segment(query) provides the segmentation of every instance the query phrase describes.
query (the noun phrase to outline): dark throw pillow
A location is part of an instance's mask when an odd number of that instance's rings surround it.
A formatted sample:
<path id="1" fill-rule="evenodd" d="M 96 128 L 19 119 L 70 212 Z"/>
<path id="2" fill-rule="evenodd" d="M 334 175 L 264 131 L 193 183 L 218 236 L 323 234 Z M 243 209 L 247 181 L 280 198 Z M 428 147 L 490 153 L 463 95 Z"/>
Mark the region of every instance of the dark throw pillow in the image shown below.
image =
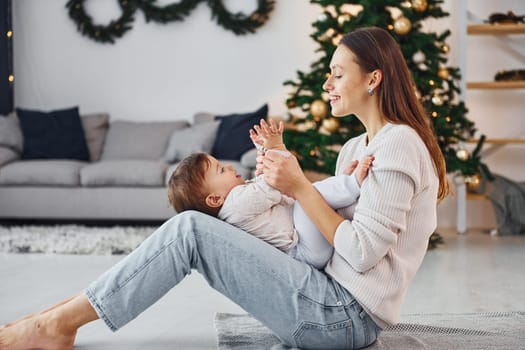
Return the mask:
<path id="1" fill-rule="evenodd" d="M 212 154 L 215 158 L 223 160 L 239 160 L 243 154 L 254 147 L 249 135 L 249 131 L 255 124 L 259 124 L 261 119 L 267 120 L 268 110 L 268 105 L 266 104 L 254 112 L 250 113 L 223 115 L 225 116 L 216 116 L 215 119 L 221 121 L 212 150 Z"/>
<path id="2" fill-rule="evenodd" d="M 24 138 L 24 143 L 22 159 L 72 159 L 85 161 L 89 161 L 89 154 L 81 121 L 79 114 L 78 107 L 47 112 L 28 110 L 17 108 L 16 110 Z"/>

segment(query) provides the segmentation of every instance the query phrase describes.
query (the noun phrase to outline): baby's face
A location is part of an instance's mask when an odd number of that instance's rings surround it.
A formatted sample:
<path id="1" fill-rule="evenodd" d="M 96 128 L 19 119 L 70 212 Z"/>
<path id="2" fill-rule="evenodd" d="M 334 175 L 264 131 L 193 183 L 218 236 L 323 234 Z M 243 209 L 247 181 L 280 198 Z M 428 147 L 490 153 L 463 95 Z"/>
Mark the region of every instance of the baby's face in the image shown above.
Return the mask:
<path id="1" fill-rule="evenodd" d="M 232 165 L 225 165 L 219 162 L 218 160 L 211 156 L 209 156 L 210 165 L 205 174 L 206 182 L 208 186 L 208 192 L 220 195 L 225 198 L 228 194 L 234 187 L 245 183 L 245 181 L 235 170 Z"/>

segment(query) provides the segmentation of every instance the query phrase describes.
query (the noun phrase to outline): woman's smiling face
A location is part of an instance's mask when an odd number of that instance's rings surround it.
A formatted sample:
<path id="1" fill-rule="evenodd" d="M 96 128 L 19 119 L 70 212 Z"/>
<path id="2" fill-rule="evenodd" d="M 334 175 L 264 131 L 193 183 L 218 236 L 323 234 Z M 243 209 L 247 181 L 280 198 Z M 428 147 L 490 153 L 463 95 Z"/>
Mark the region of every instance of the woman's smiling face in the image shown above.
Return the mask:
<path id="1" fill-rule="evenodd" d="M 343 45 L 339 45 L 332 57 L 330 65 L 331 74 L 323 85 L 323 89 L 329 93 L 329 97 L 332 115 L 338 117 L 354 114 L 358 115 L 365 101 L 369 98 L 367 90 L 368 88 L 368 75 L 362 71 L 360 67 L 356 62 L 355 56 L 350 49 Z"/>

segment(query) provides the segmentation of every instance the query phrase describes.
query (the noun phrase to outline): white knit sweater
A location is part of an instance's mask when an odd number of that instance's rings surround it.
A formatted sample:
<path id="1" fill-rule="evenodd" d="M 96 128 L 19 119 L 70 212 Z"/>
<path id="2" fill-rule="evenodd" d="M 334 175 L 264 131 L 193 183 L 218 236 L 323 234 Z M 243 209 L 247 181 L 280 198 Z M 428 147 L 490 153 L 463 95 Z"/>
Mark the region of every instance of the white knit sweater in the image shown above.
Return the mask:
<path id="1" fill-rule="evenodd" d="M 356 205 L 340 213 L 347 219 L 340 224 L 336 231 L 334 240 L 335 254 L 324 270 L 346 288 L 367 311 L 381 327 L 394 324 L 398 321 L 400 309 L 409 284 L 420 266 L 426 251 L 429 237 L 436 227 L 437 194 L 439 182 L 429 153 L 423 142 L 414 130 L 407 126 L 386 124 L 366 146 L 366 134 L 351 139 L 343 146 L 337 162 L 336 173 L 341 173 L 354 158 L 360 160 L 366 155 L 374 155 L 375 159 L 367 177 L 361 187 L 361 195 Z"/>

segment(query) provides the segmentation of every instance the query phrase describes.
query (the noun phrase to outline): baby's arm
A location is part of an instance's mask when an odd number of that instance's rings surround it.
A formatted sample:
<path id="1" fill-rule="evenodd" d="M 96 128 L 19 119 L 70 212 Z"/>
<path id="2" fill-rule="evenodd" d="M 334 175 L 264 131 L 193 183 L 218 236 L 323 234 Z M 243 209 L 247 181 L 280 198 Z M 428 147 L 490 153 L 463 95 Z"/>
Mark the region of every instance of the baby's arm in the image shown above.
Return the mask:
<path id="1" fill-rule="evenodd" d="M 259 125 L 255 125 L 253 129 L 250 129 L 250 137 L 253 142 L 257 145 L 262 146 L 266 149 L 271 149 L 276 150 L 287 151 L 283 141 L 283 135 L 284 125 L 281 120 L 277 125 L 274 120 L 270 119 L 270 122 L 268 123 L 262 118 Z"/>

